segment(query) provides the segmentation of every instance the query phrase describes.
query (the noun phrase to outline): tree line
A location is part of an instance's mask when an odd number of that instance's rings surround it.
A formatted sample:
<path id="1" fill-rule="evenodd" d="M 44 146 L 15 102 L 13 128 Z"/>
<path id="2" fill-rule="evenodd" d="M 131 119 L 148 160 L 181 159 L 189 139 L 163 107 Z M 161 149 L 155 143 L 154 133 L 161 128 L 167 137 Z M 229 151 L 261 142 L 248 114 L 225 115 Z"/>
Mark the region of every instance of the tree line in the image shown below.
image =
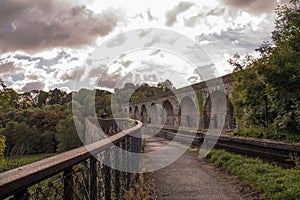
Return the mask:
<path id="1" fill-rule="evenodd" d="M 228 61 L 234 68 L 234 74 L 233 97 L 232 99 L 235 111 L 235 115 L 241 127 L 254 127 L 256 126 L 265 127 L 275 133 L 279 132 L 287 134 L 299 134 L 300 128 L 300 5 L 299 0 L 291 0 L 289 5 L 278 6 L 276 9 L 275 29 L 272 33 L 272 41 L 265 42 L 255 50 L 259 52 L 260 56 L 256 57 L 249 55 L 242 57 L 236 53 L 233 58 Z"/>
<path id="2" fill-rule="evenodd" d="M 90 115 L 89 109 L 91 105 L 87 105 L 91 101 L 95 101 L 96 116 L 104 112 L 110 112 L 110 101 L 111 93 L 99 90 L 93 90 L 82 89 L 77 92 L 67 93 L 58 89 L 48 91 L 50 92 L 33 90 L 33 91 L 21 94 L 10 88 L 6 87 L 3 81 L 1 81 L 0 98 L 0 108 L 2 112 L 0 114 L 0 154 L 8 156 L 28 154 L 51 153 L 66 151 L 81 145 L 81 141 L 77 133 L 74 120 L 84 129 L 84 117 Z M 74 117 L 73 112 L 77 112 Z"/>
<path id="3" fill-rule="evenodd" d="M 96 90 L 81 89 L 77 92 L 68 93 L 57 88 L 49 91 L 35 90 L 23 93 L 19 93 L 12 89 L 7 87 L 4 82 L 0 78 L 0 108 L 2 112 L 0 114 L 0 157 L 4 155 L 8 156 L 29 154 L 52 153 L 66 151 L 77 147 L 81 145 L 80 134 L 84 133 L 85 117 L 99 117 L 106 112 L 108 116 L 112 116 L 112 110 L 114 110 L 114 115 L 121 115 L 118 117 L 123 117 L 119 111 L 122 104 L 127 102 L 141 100 L 153 96 L 158 95 L 173 88 L 173 84 L 168 80 L 159 83 L 157 87 L 146 84 L 136 85 L 128 83 L 121 89 L 116 88 L 113 94 L 107 91 L 95 89 Z"/>

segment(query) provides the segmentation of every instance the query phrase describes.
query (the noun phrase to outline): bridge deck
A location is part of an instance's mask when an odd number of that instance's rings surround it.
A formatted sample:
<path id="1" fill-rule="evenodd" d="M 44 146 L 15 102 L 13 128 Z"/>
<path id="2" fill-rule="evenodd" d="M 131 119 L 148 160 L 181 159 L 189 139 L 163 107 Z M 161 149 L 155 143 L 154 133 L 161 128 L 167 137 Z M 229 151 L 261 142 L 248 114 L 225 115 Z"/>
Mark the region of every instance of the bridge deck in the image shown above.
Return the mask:
<path id="1" fill-rule="evenodd" d="M 206 199 L 213 200 L 221 200 L 252 199 L 253 197 L 248 198 L 240 192 L 239 186 L 229 183 L 232 182 L 237 181 L 225 175 L 220 176 L 220 172 L 215 174 L 215 167 L 204 159 L 198 159 L 197 154 L 187 151 L 180 158 L 170 165 L 164 168 L 158 170 L 153 173 L 153 176 L 157 199 L 172 200 L 184 200 L 182 199 L 197 200 Z M 145 151 L 147 152 L 157 150 L 165 146 L 168 142 L 161 138 L 153 137 L 145 139 Z"/>

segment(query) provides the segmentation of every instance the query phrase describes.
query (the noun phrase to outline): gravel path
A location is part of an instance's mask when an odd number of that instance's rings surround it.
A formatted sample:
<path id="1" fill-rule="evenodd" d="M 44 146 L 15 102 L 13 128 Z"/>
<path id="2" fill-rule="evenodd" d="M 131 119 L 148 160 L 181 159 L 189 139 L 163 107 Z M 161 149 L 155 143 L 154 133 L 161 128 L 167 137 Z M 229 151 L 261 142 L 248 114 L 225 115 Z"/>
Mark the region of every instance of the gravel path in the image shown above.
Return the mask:
<path id="1" fill-rule="evenodd" d="M 190 151 L 186 151 L 180 158 L 170 165 L 162 169 L 156 171 L 152 174 L 156 195 L 158 200 L 211 200 L 223 200 L 256 199 L 260 199 L 257 195 L 243 184 L 242 184 L 240 180 L 235 177 L 230 176 L 222 172 L 206 160 L 197 158 L 197 153 L 193 153 Z M 160 148 L 164 147 L 167 142 L 164 139 L 152 137 L 145 140 L 145 151 L 147 152 L 157 150 Z"/>

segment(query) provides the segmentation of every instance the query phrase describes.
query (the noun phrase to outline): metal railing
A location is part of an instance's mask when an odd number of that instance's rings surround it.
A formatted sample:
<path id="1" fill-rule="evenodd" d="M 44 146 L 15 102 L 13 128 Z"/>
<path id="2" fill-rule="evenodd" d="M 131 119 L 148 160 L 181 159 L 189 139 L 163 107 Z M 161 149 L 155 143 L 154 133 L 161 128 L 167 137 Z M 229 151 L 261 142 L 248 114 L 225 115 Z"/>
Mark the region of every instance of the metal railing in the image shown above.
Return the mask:
<path id="1" fill-rule="evenodd" d="M 125 191 L 130 189 L 139 180 L 138 173 L 132 173 L 141 167 L 139 158 L 133 159 L 131 152 L 141 152 L 142 148 L 141 129 L 142 123 L 137 120 L 135 126 L 112 135 L 112 130 L 109 126 L 105 126 L 111 136 L 83 147 L 80 147 L 28 165 L 4 172 L 0 174 L 0 199 L 52 199 L 63 199 L 67 200 L 76 199 L 89 199 L 93 200 L 108 199 L 120 199 Z M 121 128 L 117 126 L 113 119 L 105 121 L 111 125 L 116 132 Z M 129 119 L 122 119 L 126 120 L 132 124 Z M 106 123 L 102 119 L 101 123 Z M 106 163 L 110 163 L 110 168 Z M 126 170 L 119 171 L 121 168 Z"/>

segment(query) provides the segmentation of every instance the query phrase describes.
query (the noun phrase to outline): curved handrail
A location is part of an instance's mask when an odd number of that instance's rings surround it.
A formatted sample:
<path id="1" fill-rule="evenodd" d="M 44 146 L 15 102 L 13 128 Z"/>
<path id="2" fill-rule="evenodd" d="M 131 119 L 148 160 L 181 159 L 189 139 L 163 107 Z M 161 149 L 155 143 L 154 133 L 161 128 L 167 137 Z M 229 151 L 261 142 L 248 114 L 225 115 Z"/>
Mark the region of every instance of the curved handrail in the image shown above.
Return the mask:
<path id="1" fill-rule="evenodd" d="M 77 164 L 86 160 L 91 157 L 91 156 L 104 151 L 111 147 L 115 144 L 123 140 L 127 136 L 138 131 L 142 127 L 142 123 L 140 121 L 136 121 L 136 126 L 120 132 L 114 135 L 83 147 L 80 147 L 57 155 L 20 167 L 4 172 L 0 174 L 0 199 L 2 199 L 21 191 L 25 188 L 29 187 L 39 182 L 66 170 Z"/>

